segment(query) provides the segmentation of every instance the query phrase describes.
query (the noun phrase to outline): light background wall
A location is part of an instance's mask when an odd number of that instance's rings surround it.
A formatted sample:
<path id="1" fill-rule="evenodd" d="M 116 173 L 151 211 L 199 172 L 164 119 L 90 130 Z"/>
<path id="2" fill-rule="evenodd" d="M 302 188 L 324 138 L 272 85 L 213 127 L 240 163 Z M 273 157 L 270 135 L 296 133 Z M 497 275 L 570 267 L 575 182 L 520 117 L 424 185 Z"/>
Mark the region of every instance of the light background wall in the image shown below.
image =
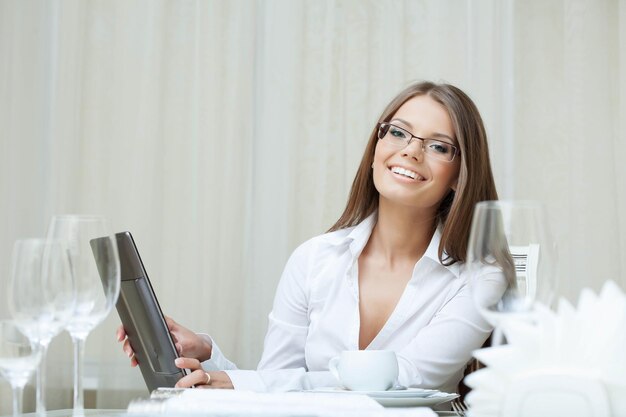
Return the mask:
<path id="1" fill-rule="evenodd" d="M 0 0 L 0 293 L 7 285 L 12 241 L 21 237 L 44 235 L 50 215 L 62 213 L 100 213 L 110 220 L 112 231 L 133 231 L 164 312 L 193 329 L 211 333 L 225 352 L 243 368 L 253 368 L 259 358 L 274 290 L 287 257 L 299 243 L 326 230 L 340 215 L 368 135 L 388 100 L 411 81 L 426 79 L 455 83 L 475 99 L 487 126 L 495 176 L 502 198 L 541 200 L 547 205 L 551 227 L 559 246 L 560 294 L 574 300 L 583 286 L 598 287 L 610 277 L 626 285 L 626 4 L 624 0 L 376 0 L 233 0 L 229 1 L 99 0 Z M 114 313 L 87 341 L 87 385 L 99 391 L 93 404 L 103 407 L 125 407 L 129 398 L 144 393 L 139 371 L 130 369 L 113 336 L 118 317 Z M 48 367 L 50 408 L 71 407 L 71 344 L 65 334 L 53 340 Z M 8 385 L 0 385 L 0 414 L 9 413 Z"/>

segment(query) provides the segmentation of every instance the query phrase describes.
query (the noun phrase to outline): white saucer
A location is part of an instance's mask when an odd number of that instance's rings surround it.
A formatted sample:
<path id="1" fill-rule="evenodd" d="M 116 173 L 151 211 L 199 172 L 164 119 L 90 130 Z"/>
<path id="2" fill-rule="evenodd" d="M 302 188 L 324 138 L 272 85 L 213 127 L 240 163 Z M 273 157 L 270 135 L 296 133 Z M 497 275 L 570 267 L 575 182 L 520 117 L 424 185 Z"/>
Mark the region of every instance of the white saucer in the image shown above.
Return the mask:
<path id="1" fill-rule="evenodd" d="M 354 394 L 359 395 L 367 395 L 373 397 L 387 398 L 426 397 L 439 392 L 439 391 L 431 389 L 409 388 L 398 390 L 374 391 L 361 391 L 349 390 L 337 387 L 329 387 L 323 388 L 314 389 L 315 392 L 332 393 Z"/>
<path id="2" fill-rule="evenodd" d="M 318 388 L 311 391 L 316 392 L 331 393 L 349 395 L 365 395 L 369 396 L 384 406 L 389 407 L 406 407 L 433 406 L 458 398 L 458 394 L 451 394 L 431 389 L 409 388 L 402 390 L 374 391 L 353 391 L 335 387 L 328 387 L 326 388 Z"/>
<path id="3" fill-rule="evenodd" d="M 460 395 L 441 392 L 425 397 L 397 397 L 395 398 L 370 396 L 375 400 L 385 407 L 429 407 L 441 404 L 452 400 L 458 397 Z"/>

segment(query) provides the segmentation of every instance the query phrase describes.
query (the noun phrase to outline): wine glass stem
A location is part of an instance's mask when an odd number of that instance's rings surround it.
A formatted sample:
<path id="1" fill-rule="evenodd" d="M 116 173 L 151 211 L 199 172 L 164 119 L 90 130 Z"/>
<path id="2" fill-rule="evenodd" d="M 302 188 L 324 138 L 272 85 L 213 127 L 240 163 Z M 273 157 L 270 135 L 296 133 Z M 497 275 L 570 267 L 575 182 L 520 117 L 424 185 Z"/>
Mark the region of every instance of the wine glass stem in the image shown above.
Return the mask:
<path id="1" fill-rule="evenodd" d="M 46 410 L 45 382 L 46 372 L 46 360 L 48 344 L 44 342 L 40 343 L 41 355 L 41 362 L 40 362 L 37 370 L 36 391 L 36 412 L 39 414 L 44 414 Z"/>
<path id="2" fill-rule="evenodd" d="M 74 405 L 73 409 L 75 413 L 84 410 L 83 374 L 84 356 L 84 350 L 85 338 L 72 336 L 74 347 Z"/>
<path id="3" fill-rule="evenodd" d="M 23 385 L 15 385 L 12 387 L 13 397 L 13 417 L 21 416 L 22 412 L 23 389 Z"/>

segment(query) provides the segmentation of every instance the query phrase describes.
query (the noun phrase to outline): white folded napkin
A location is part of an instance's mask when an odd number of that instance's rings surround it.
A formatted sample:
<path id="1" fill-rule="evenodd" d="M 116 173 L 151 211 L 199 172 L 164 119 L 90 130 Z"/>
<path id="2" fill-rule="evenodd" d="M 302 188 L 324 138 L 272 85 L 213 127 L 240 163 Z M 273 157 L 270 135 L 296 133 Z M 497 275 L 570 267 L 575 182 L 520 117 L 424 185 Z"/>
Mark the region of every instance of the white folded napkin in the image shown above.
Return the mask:
<path id="1" fill-rule="evenodd" d="M 506 412 L 507 417 L 524 417 L 533 415 L 533 407 L 541 407 L 545 415 L 574 417 L 579 415 L 589 417 L 596 415 L 619 417 L 626 417 L 626 296 L 613 281 L 607 281 L 598 295 L 589 289 L 582 290 L 577 309 L 565 299 L 561 299 L 556 312 L 540 304 L 536 305 L 534 320 L 507 320 L 502 322 L 502 329 L 508 341 L 507 345 L 478 350 L 473 355 L 488 366 L 469 375 L 465 381 L 472 389 L 466 400 L 470 405 L 473 415 L 484 417 L 499 416 Z"/>

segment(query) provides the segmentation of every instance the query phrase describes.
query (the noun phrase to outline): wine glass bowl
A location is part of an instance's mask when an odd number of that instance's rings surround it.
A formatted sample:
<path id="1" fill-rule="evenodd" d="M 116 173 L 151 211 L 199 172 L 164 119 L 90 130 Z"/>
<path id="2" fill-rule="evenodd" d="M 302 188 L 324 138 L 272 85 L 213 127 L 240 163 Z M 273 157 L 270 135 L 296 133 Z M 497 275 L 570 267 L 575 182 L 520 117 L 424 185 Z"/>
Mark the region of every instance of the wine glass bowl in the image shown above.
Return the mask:
<path id="1" fill-rule="evenodd" d="M 543 207 L 540 203 L 531 201 L 485 201 L 477 204 L 475 208 L 471 228 L 466 261 L 472 277 L 472 293 L 476 305 L 488 322 L 497 327 L 502 320 L 509 318 L 531 318 L 535 301 L 549 306 L 552 302 L 557 285 L 555 245 L 551 237 Z"/>
<path id="2" fill-rule="evenodd" d="M 83 366 L 84 344 L 87 337 L 92 330 L 107 317 L 118 298 L 120 287 L 120 267 L 116 241 L 114 236 L 109 236 L 106 221 L 102 216 L 69 215 L 53 217 L 48 232 L 48 239 L 59 239 L 66 242 L 76 291 L 76 299 L 73 313 L 66 324 L 66 328 L 70 334 L 74 345 L 74 410 L 75 414 L 83 412 Z M 99 272 L 94 256 L 98 261 L 100 265 L 104 265 Z M 91 244 L 96 238 L 100 242 L 96 247 Z"/>
<path id="3" fill-rule="evenodd" d="M 51 339 L 61 332 L 74 309 L 74 301 L 75 295 L 73 279 L 70 269 L 70 263 L 66 247 L 62 241 L 53 241 L 41 238 L 16 240 L 13 249 L 11 278 L 8 291 L 7 303 L 15 324 L 28 338 L 30 342 L 39 346 L 41 353 L 40 366 L 37 373 L 37 384 L 36 403 L 38 412 L 45 412 L 45 377 L 46 355 Z"/>

